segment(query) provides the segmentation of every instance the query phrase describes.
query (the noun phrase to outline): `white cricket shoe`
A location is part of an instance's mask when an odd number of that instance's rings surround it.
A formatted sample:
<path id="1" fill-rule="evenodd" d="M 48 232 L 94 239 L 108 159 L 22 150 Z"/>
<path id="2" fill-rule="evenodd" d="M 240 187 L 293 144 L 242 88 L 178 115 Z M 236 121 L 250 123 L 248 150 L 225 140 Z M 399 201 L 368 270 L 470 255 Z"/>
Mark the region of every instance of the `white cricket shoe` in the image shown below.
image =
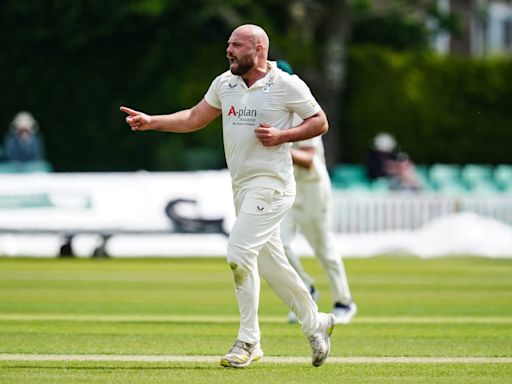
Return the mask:
<path id="1" fill-rule="evenodd" d="M 334 307 L 332 312 L 335 317 L 335 324 L 346 324 L 350 323 L 352 319 L 357 313 L 357 308 L 356 304 L 352 302 L 353 303 L 347 304 L 336 303 Z"/>
<path id="2" fill-rule="evenodd" d="M 315 302 L 318 302 L 320 295 L 320 293 L 316 290 L 314 286 L 310 286 L 309 290 L 312 297 Z M 298 323 L 298 320 L 294 312 L 292 311 L 290 311 L 288 315 L 288 322 L 291 323 Z"/>
<path id="3" fill-rule="evenodd" d="M 309 342 L 312 349 L 312 362 L 313 366 L 317 367 L 323 364 L 327 358 L 330 351 L 330 338 L 334 328 L 335 324 L 335 318 L 333 314 L 320 313 L 319 315 L 323 318 L 320 326 L 316 333 L 308 337 Z"/>
<path id="4" fill-rule="evenodd" d="M 225 367 L 240 368 L 247 367 L 252 361 L 256 361 L 260 360 L 263 356 L 263 352 L 260 346 L 260 343 L 250 344 L 236 339 L 234 345 L 228 353 L 221 359 L 220 364 Z"/>

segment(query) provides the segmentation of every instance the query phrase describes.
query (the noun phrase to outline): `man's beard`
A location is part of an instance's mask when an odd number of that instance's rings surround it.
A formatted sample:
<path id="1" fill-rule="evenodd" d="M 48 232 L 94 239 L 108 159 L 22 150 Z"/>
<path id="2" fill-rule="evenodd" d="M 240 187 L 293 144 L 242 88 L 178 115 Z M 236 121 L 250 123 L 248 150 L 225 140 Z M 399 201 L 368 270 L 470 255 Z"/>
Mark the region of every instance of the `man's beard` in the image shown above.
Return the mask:
<path id="1" fill-rule="evenodd" d="M 251 56 L 245 56 L 237 60 L 239 65 L 235 68 L 231 69 L 232 74 L 240 76 L 242 76 L 251 70 L 254 66 L 254 62 Z"/>

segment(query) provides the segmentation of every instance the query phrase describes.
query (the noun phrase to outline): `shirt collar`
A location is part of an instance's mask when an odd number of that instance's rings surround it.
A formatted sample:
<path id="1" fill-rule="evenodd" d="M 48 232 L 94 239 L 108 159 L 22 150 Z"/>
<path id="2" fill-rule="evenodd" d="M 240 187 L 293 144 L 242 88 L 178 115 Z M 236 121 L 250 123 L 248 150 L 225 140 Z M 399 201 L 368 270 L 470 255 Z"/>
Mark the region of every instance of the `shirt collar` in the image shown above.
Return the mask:
<path id="1" fill-rule="evenodd" d="M 277 65 L 275 61 L 267 61 L 267 66 L 269 70 L 264 77 L 255 82 L 251 88 L 260 87 L 265 87 L 272 84 L 275 81 Z M 247 88 L 244 80 L 238 75 L 231 74 L 230 79 L 230 84 L 240 84 Z"/>

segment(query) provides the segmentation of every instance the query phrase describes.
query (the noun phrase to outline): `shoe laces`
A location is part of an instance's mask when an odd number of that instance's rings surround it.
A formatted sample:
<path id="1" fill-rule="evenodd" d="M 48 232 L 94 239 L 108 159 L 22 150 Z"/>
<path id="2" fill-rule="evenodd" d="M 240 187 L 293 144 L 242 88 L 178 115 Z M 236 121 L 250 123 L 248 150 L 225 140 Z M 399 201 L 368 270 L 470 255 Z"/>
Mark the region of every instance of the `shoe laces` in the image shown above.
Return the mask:
<path id="1" fill-rule="evenodd" d="M 325 341 L 323 335 L 320 333 L 316 333 L 308 337 L 308 339 L 310 343 L 310 345 L 314 350 L 325 349 Z"/>
<path id="2" fill-rule="evenodd" d="M 244 342 L 240 340 L 236 340 L 234 344 L 229 353 L 238 354 L 245 354 L 249 355 L 251 354 L 253 349 L 254 349 L 254 345 L 249 344 Z"/>

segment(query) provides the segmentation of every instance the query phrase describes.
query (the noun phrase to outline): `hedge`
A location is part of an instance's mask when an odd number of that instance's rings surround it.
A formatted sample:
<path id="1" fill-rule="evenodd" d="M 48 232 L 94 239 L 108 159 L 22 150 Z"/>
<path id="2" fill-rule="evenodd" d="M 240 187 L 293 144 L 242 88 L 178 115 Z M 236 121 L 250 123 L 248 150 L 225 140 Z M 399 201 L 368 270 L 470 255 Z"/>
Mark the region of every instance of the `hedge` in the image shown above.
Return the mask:
<path id="1" fill-rule="evenodd" d="M 346 89 L 344 97 L 344 114 L 342 138 L 343 162 L 363 162 L 375 133 L 386 131 L 392 133 L 398 141 L 400 149 L 406 152 L 418 163 L 480 163 L 495 164 L 512 162 L 511 148 L 512 138 L 512 58 L 499 58 L 473 59 L 414 52 L 400 53 L 377 47 L 356 47 L 349 50 Z"/>

